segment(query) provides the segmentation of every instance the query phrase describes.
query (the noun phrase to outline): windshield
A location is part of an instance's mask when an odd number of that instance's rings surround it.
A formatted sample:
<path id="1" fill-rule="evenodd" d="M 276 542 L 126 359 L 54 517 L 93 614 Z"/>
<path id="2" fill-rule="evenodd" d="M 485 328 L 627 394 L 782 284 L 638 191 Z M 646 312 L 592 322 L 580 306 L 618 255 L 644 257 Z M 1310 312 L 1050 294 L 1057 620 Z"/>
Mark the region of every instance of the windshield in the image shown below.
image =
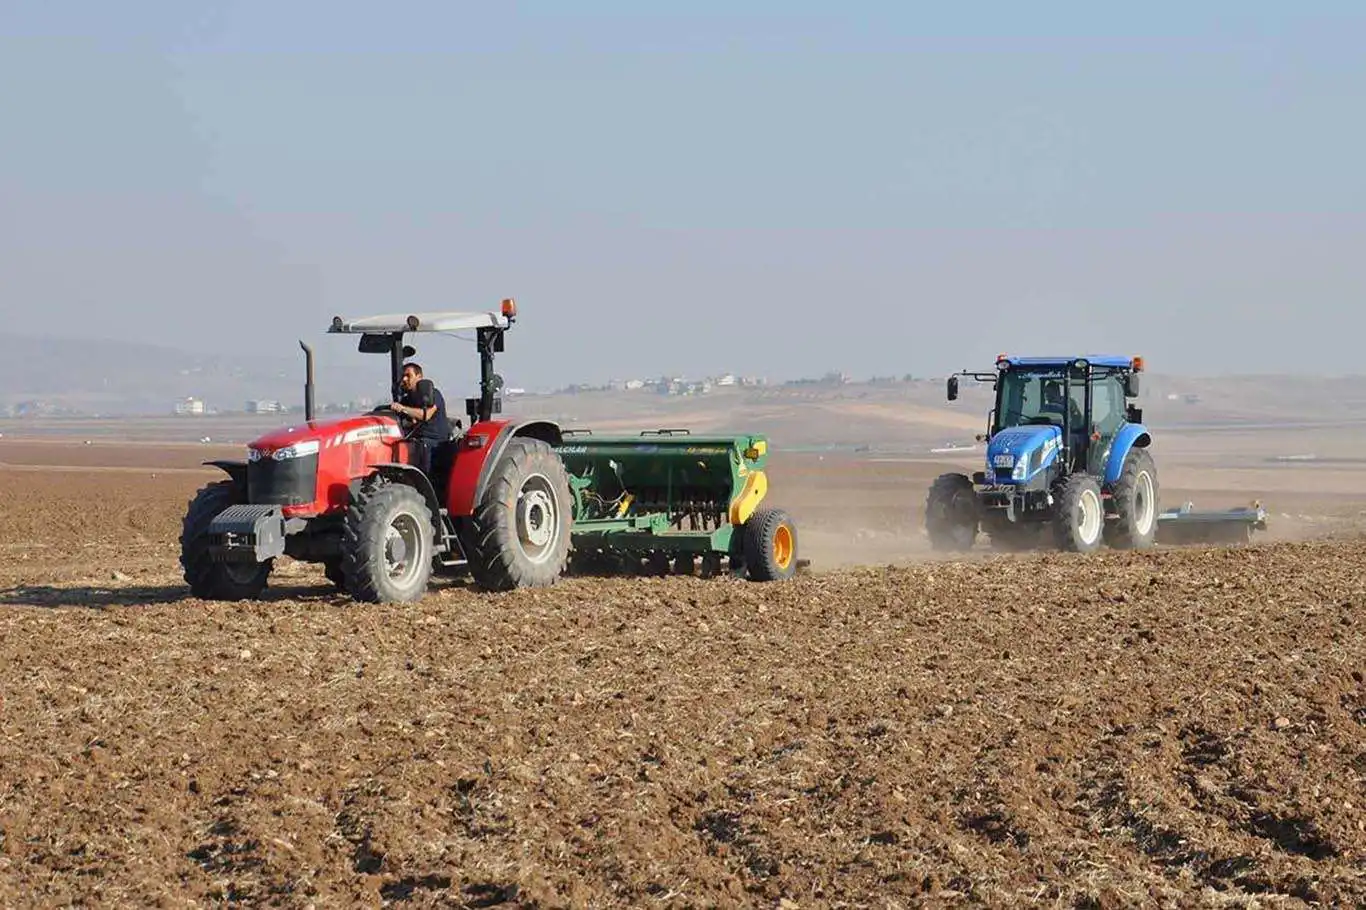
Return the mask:
<path id="1" fill-rule="evenodd" d="M 1005 373 L 1000 380 L 997 407 L 996 430 L 1030 424 L 1050 424 L 1062 427 L 1065 401 L 1063 375 L 1058 371 L 1026 371 L 1012 370 Z M 1071 420 L 1074 427 L 1082 423 L 1085 401 L 1085 382 L 1075 382 L 1071 389 Z"/>

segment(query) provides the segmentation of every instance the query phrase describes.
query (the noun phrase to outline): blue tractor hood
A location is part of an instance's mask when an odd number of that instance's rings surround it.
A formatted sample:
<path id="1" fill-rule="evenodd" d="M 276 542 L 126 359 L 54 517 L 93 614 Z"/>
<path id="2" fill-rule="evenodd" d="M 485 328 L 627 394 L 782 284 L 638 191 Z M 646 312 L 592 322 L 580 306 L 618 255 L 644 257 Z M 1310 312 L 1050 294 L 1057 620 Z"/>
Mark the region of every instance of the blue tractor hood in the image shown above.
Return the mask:
<path id="1" fill-rule="evenodd" d="M 1034 479 L 1057 459 L 1061 449 L 1062 431 L 1058 426 L 1033 425 L 1004 429 L 991 438 L 987 446 L 986 471 L 988 479 L 994 478 L 996 484 L 1023 485 Z"/>

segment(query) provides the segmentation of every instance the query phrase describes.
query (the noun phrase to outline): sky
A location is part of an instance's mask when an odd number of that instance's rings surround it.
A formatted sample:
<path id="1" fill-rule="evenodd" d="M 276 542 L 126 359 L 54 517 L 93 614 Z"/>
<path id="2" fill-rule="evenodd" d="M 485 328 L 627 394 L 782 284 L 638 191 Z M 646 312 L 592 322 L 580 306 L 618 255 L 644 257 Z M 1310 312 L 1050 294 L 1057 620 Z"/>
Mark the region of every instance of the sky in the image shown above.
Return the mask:
<path id="1" fill-rule="evenodd" d="M 203 352 L 296 355 L 302 337 L 324 358 L 354 356 L 354 343 L 323 334 L 333 315 L 483 309 L 515 296 L 521 314 L 501 363 L 509 385 L 535 387 L 651 375 L 924 375 L 988 366 L 997 354 L 1141 353 L 1151 371 L 1173 373 L 1359 372 L 1358 340 L 1366 324 L 1366 89 L 1366 4 L 1342 2 L 1105 5 L 1073 3 L 553 2 L 89 2 L 8 0 L 0 19 L 0 329 L 19 333 L 157 342 Z M 468 343 L 434 338 L 419 347 L 430 376 L 473 377 L 477 367 Z"/>

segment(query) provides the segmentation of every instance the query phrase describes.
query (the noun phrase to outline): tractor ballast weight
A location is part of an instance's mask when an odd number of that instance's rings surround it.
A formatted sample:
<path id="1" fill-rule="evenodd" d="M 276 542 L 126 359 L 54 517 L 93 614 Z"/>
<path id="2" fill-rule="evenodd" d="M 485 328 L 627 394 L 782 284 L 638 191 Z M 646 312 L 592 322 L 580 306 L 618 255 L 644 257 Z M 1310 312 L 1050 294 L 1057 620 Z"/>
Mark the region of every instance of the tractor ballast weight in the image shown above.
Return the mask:
<path id="1" fill-rule="evenodd" d="M 1156 466 L 1148 450 L 1152 436 L 1142 421 L 1142 411 L 1127 401 L 1139 394 L 1143 358 L 1102 356 L 1064 357 L 1011 357 L 999 355 L 994 372 L 964 372 L 948 378 L 947 398 L 957 400 L 960 375 L 991 384 L 996 396 L 985 433 L 977 438 L 987 444 L 984 469 L 973 474 L 949 473 L 936 478 L 926 499 L 925 526 L 934 549 L 967 550 L 984 530 L 995 545 L 1008 550 L 1029 546 L 1045 536 L 1064 551 L 1092 552 L 1105 543 L 1118 548 L 1148 548 L 1156 542 L 1159 487 Z"/>
<path id="2" fill-rule="evenodd" d="M 568 477 L 551 448 L 560 442 L 560 428 L 552 421 L 503 419 L 499 393 L 503 381 L 493 370 L 493 355 L 503 350 L 504 334 L 516 319 L 516 304 L 509 298 L 498 311 L 401 314 L 333 320 L 328 333 L 359 335 L 359 351 L 387 357 L 390 392 L 396 401 L 405 358 L 416 353 L 405 341 L 407 334 L 473 331 L 480 364 L 479 394 L 466 399 L 467 427 L 452 413 L 452 434 L 433 447 L 429 472 L 416 466 L 412 438 L 417 427 L 384 405 L 369 413 L 324 420 L 314 419 L 313 349 L 300 341 L 306 360 L 304 422 L 267 433 L 249 444 L 245 461 L 209 461 L 229 478 L 204 486 L 191 502 L 183 521 L 180 560 L 192 594 L 207 599 L 249 599 L 262 594 L 275 559 L 281 556 L 322 564 L 329 580 L 359 600 L 409 602 L 423 597 L 433 571 L 467 571 L 481 589 L 499 590 L 550 585 L 562 574 L 568 557 L 570 510 Z"/>
<path id="3" fill-rule="evenodd" d="M 766 505 L 768 442 L 762 434 L 693 435 L 686 429 L 661 429 L 633 435 L 594 436 L 590 430 L 566 430 L 556 450 L 568 474 L 573 506 L 571 571 L 593 574 L 643 569 L 658 574 L 718 574 L 725 565 L 734 574 L 761 581 L 789 579 L 799 567 L 796 526 L 788 512 Z"/>

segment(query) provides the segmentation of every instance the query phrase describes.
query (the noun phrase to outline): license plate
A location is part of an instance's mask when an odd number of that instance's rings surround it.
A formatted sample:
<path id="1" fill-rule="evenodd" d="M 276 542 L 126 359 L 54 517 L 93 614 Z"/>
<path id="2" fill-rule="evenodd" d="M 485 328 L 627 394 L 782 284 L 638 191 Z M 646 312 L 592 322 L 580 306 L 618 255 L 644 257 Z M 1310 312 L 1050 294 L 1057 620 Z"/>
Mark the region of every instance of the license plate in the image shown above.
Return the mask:
<path id="1" fill-rule="evenodd" d="M 1014 456 L 1010 454 L 996 454 L 993 459 L 993 465 L 996 467 L 1002 467 L 1009 468 L 1014 466 L 1015 460 Z"/>

